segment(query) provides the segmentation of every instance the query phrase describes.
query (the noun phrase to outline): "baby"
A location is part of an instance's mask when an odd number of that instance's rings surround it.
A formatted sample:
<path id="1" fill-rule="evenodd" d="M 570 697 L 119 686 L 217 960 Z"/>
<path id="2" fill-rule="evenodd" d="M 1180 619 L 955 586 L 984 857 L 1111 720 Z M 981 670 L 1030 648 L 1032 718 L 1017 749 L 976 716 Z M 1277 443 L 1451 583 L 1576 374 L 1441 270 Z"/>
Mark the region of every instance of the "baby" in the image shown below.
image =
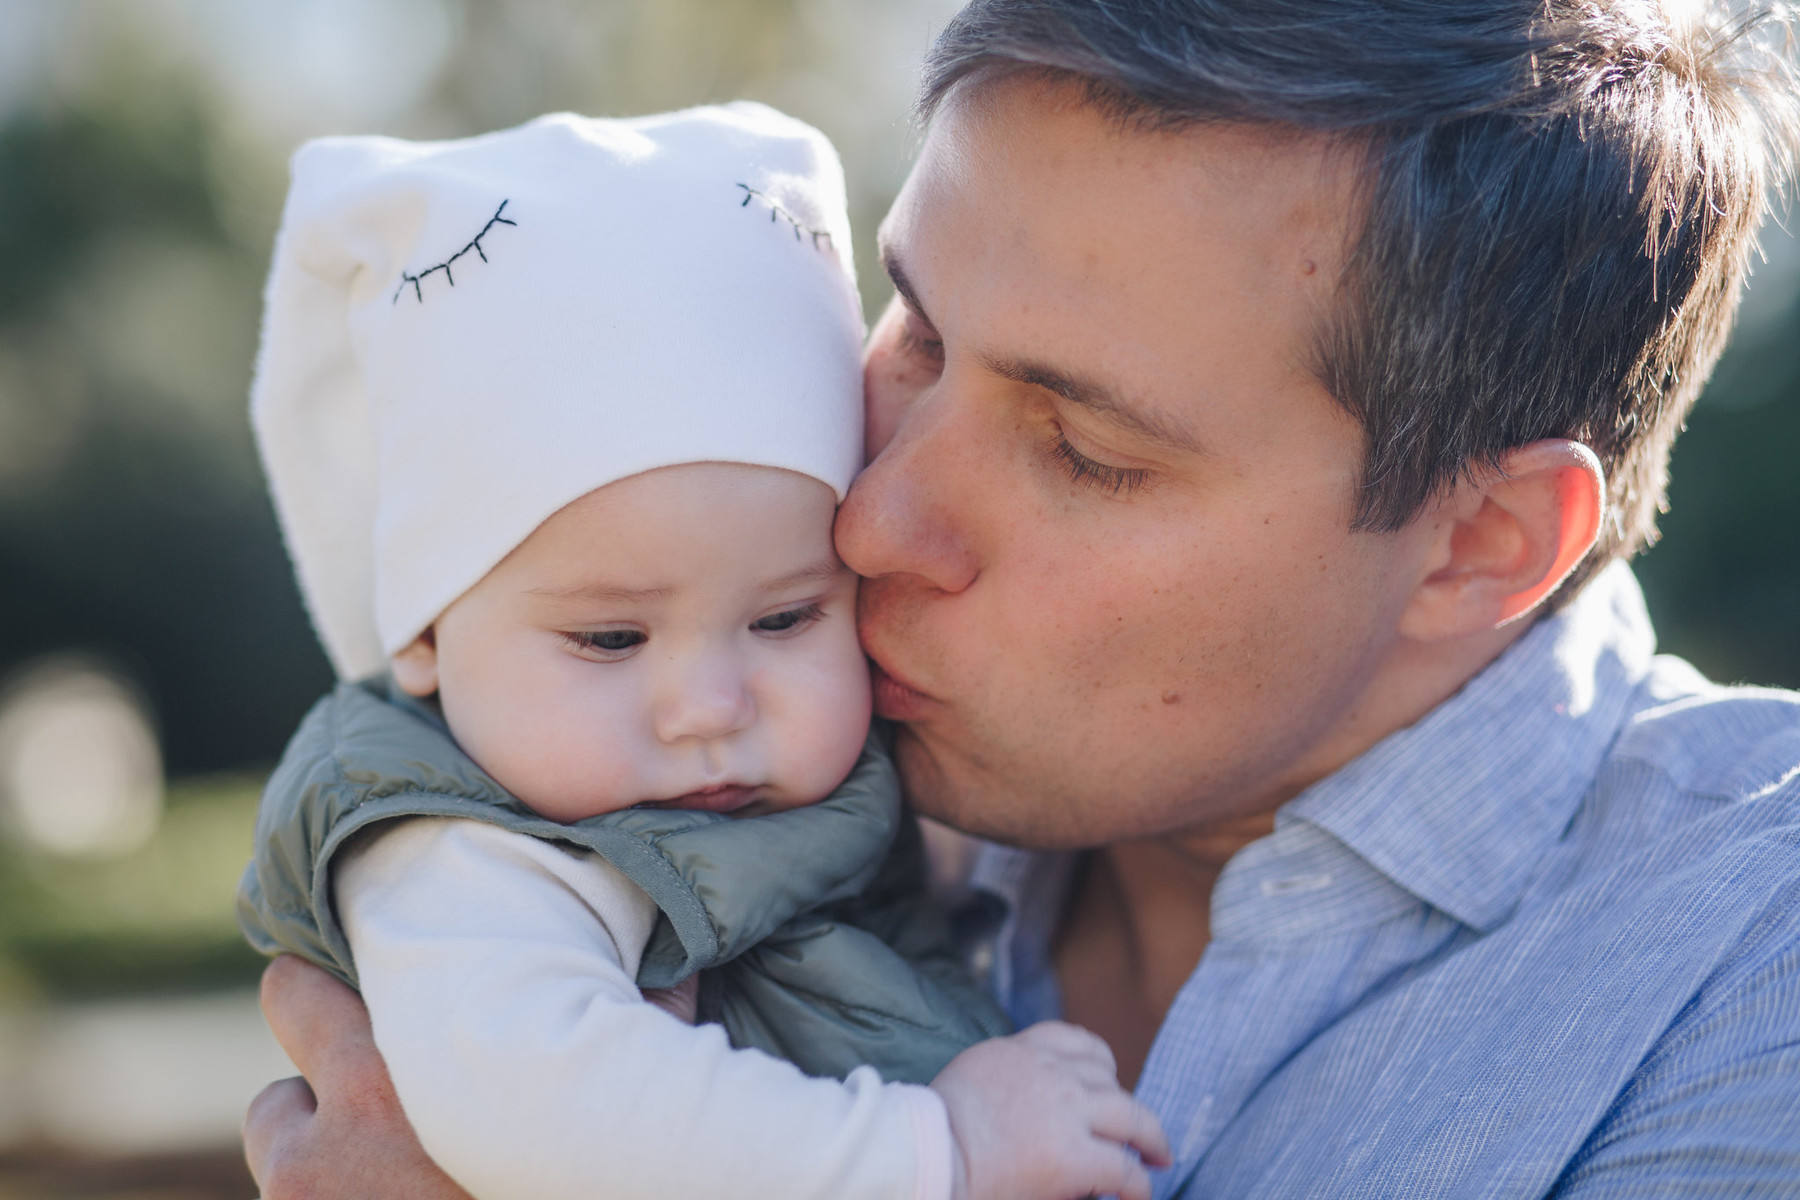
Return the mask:
<path id="1" fill-rule="evenodd" d="M 310 713 L 269 783 L 238 907 L 247 936 L 263 951 L 299 953 L 360 988 L 397 1092 L 427 1151 L 478 1200 L 719 1196 L 833 1200 L 1149 1196 L 1144 1164 L 1167 1161 L 1156 1120 L 1118 1087 L 1105 1046 L 1075 1027 L 1049 1022 L 1016 1035 L 958 967 L 924 894 L 920 844 L 877 730 L 854 624 L 855 580 L 831 548 L 834 513 L 861 462 L 859 334 L 841 170 L 820 134 L 769 109 L 743 104 L 629 121 L 552 117 L 488 137 L 427 145 L 369 138 L 317 141 L 299 152 L 270 285 L 252 415 L 278 510 L 314 622 L 344 682 Z"/>

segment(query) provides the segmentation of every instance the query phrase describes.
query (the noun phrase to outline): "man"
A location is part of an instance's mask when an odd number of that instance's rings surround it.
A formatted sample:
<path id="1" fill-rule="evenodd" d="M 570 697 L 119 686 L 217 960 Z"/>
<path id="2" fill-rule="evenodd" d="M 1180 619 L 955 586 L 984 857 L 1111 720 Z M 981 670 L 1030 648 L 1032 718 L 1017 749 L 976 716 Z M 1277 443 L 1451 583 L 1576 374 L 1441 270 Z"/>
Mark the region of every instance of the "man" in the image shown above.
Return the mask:
<path id="1" fill-rule="evenodd" d="M 866 582 L 860 623 L 911 798 L 922 812 L 994 842 L 973 865 L 972 956 L 1020 1022 L 1058 1014 L 1101 1033 L 1176 1148 L 1158 1196 L 1800 1194 L 1800 697 L 1710 686 L 1679 661 L 1659 658 L 1626 560 L 1652 538 L 1670 443 L 1726 338 L 1765 191 L 1785 162 L 1793 89 L 1693 14 L 1620 0 L 975 0 L 942 34 L 927 67 L 921 159 L 882 231 L 898 298 L 872 333 L 867 370 L 872 461 L 839 515 L 839 550 Z M 264 992 L 272 1020 L 312 1084 L 276 1085 L 253 1108 L 246 1141 L 265 1195 L 455 1195 L 411 1142 L 351 997 L 295 964 L 276 963 Z"/>

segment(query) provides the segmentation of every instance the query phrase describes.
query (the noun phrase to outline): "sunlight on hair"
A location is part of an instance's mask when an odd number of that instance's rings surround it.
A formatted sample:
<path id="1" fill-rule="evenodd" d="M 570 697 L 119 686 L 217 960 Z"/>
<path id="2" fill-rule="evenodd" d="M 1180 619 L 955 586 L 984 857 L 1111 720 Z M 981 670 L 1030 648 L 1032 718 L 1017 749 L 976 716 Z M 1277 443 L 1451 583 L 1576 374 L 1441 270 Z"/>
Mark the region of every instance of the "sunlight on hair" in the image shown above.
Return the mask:
<path id="1" fill-rule="evenodd" d="M 141 848 L 156 830 L 163 804 L 163 774 L 159 746 L 144 703 L 130 686 L 104 667 L 87 659 L 56 657 L 21 670 L 0 695 L 0 795 L 10 833 L 31 850 L 69 857 L 114 857 Z"/>
<path id="2" fill-rule="evenodd" d="M 1660 0 L 1660 5 L 1665 18 L 1671 27 L 1678 29 L 1688 29 L 1705 22 L 1712 0 Z"/>

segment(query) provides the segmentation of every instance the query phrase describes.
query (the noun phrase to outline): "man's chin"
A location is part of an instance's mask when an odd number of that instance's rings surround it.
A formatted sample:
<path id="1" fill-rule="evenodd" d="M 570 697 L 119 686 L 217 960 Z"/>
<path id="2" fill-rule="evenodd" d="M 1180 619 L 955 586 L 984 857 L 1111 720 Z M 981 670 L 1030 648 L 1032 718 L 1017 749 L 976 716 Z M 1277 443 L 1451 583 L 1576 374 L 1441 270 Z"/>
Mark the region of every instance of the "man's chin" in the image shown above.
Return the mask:
<path id="1" fill-rule="evenodd" d="M 895 729 L 894 754 L 904 793 L 914 811 L 960 832 L 989 841 L 1029 850 L 1067 850 L 1092 848 L 1108 840 L 1101 832 L 1087 833 L 1056 819 L 1068 807 L 1040 790 L 1029 799 L 1015 786 L 983 777 L 984 773 L 952 754 L 934 749 L 929 740 L 904 724 Z"/>

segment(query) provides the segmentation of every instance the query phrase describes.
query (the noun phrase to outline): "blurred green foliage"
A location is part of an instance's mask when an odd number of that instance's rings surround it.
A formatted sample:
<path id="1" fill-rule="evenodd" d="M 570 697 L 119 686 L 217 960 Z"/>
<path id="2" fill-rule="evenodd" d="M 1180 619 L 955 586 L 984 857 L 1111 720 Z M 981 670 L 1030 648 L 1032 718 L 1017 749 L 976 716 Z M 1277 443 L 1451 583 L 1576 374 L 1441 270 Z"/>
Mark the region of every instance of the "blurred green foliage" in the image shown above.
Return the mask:
<path id="1" fill-rule="evenodd" d="M 1639 568 L 1664 649 L 1687 657 L 1716 680 L 1800 687 L 1800 307 L 1791 306 L 1767 333 L 1730 349 L 1677 445 L 1672 465 L 1671 510 L 1661 521 L 1665 539 L 1641 560 Z"/>
<path id="2" fill-rule="evenodd" d="M 213 182 L 219 141 L 198 98 L 165 79 L 152 86 L 109 88 L 77 105 L 24 114 L 0 132 L 0 398 L 0 639 L 0 666 L 70 645 L 105 653 L 139 675 L 161 714 L 167 763 L 180 773 L 265 761 L 329 677 L 296 598 L 242 418 L 266 249 L 241 245 L 225 221 Z"/>
<path id="3" fill-rule="evenodd" d="M 52 860 L 0 847 L 0 1001 L 84 999 L 115 994 L 138 994 L 254 983 L 265 960 L 246 945 L 235 925 L 232 905 L 238 878 L 250 854 L 260 779 L 252 775 L 197 778 L 172 789 L 161 825 L 148 844 L 123 858 L 94 861 Z"/>

